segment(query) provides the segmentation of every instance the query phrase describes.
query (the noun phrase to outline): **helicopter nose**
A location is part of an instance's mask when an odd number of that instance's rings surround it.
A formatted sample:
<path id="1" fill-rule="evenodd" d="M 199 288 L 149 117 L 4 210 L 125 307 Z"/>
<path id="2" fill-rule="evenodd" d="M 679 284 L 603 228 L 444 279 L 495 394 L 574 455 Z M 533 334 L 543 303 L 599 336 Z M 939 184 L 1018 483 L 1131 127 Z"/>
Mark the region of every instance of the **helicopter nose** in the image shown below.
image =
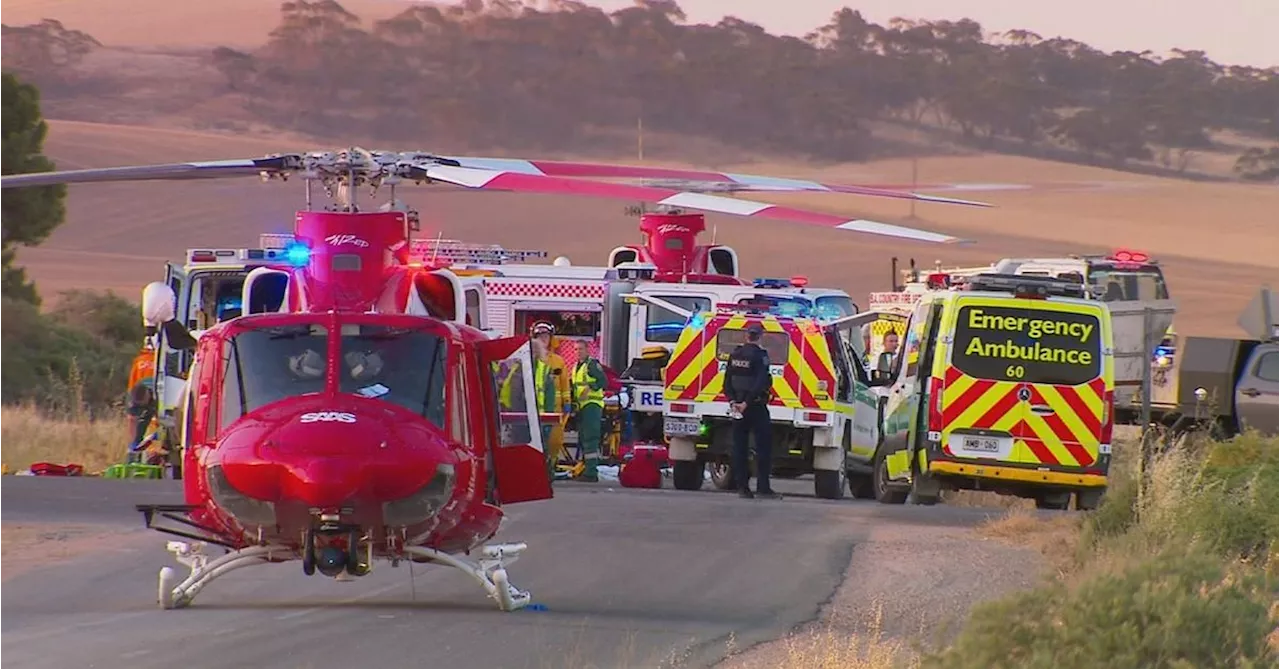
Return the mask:
<path id="1" fill-rule="evenodd" d="M 341 508 L 365 519 L 381 513 L 388 525 L 405 525 L 424 520 L 441 507 L 453 493 L 455 455 L 438 432 L 413 421 L 374 412 L 343 411 L 340 417 L 314 415 L 324 412 L 306 412 L 282 419 L 275 430 L 248 430 L 239 438 L 229 433 L 217 450 L 229 486 L 249 497 L 276 505 L 278 515 L 284 508 Z"/>

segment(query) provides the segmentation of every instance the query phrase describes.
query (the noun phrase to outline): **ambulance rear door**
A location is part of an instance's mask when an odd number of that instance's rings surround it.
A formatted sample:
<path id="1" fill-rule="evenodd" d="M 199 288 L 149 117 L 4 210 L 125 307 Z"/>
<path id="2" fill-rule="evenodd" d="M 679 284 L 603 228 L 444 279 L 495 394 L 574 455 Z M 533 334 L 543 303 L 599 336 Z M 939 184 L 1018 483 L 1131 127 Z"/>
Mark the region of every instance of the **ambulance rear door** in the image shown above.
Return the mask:
<path id="1" fill-rule="evenodd" d="M 1109 420 L 1110 375 L 1112 370 L 1110 325 L 1104 307 L 1093 303 L 1032 299 L 965 297 L 958 298 L 949 364 L 945 371 L 942 411 L 944 451 L 961 458 L 1005 461 L 1025 466 L 1088 469 L 1097 466 L 1105 425 Z"/>

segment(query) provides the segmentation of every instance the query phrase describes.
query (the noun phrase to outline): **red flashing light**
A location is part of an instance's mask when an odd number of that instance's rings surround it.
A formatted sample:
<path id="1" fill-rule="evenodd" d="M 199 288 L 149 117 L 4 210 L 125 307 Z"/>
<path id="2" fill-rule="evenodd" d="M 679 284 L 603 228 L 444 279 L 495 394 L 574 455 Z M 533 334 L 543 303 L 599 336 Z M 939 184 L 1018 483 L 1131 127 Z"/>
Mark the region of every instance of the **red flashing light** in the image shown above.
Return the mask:
<path id="1" fill-rule="evenodd" d="M 1150 256 L 1144 252 L 1121 249 L 1113 252 L 1110 259 L 1120 262 L 1131 263 L 1144 263 L 1150 261 Z"/>
<path id="2" fill-rule="evenodd" d="M 803 276 L 794 276 L 790 278 L 791 286 L 803 288 L 808 285 L 808 281 L 807 277 Z"/>
<path id="3" fill-rule="evenodd" d="M 932 273 L 926 276 L 926 286 L 931 289 L 937 289 L 949 287 L 951 283 L 949 274 L 944 273 Z"/>
<path id="4" fill-rule="evenodd" d="M 190 258 L 191 262 L 212 262 L 216 261 L 216 254 L 212 251 L 207 251 L 201 250 L 199 251 L 193 251 Z"/>

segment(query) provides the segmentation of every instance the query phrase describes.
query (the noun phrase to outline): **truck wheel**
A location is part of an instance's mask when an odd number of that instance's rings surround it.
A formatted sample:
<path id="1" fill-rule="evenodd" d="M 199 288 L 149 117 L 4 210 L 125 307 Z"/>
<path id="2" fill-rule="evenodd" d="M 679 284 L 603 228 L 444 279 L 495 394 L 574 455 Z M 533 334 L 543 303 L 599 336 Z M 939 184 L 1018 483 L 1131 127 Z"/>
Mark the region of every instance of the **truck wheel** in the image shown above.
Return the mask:
<path id="1" fill-rule="evenodd" d="M 714 487 L 719 490 L 730 490 L 733 486 L 733 477 L 731 467 L 726 463 L 713 461 L 706 464 L 710 470 L 711 480 Z"/>
<path id="2" fill-rule="evenodd" d="M 1094 510 L 1099 507 L 1106 492 L 1106 487 L 1094 490 L 1080 491 L 1075 494 L 1075 510 L 1082 511 Z"/>
<path id="3" fill-rule="evenodd" d="M 847 472 L 847 478 L 850 494 L 857 499 L 875 499 L 874 483 L 872 475 L 859 472 Z"/>
<path id="4" fill-rule="evenodd" d="M 814 488 L 816 497 L 823 499 L 842 499 L 844 495 L 845 479 L 845 473 L 843 469 L 835 471 L 815 470 L 814 475 Z"/>
<path id="5" fill-rule="evenodd" d="M 1044 493 L 1036 495 L 1035 502 L 1037 509 L 1052 510 L 1067 510 L 1071 502 L 1071 494 L 1063 492 L 1057 492 L 1053 493 Z"/>
<path id="6" fill-rule="evenodd" d="M 904 504 L 908 495 L 908 490 L 897 490 L 890 487 L 890 482 L 887 470 L 887 464 L 884 456 L 878 456 L 876 460 L 873 480 L 874 496 L 877 501 L 884 504 Z"/>
<path id="7" fill-rule="evenodd" d="M 674 487 L 679 490 L 699 490 L 703 486 L 705 466 L 701 461 L 675 461 L 671 464 L 673 468 L 672 477 Z"/>

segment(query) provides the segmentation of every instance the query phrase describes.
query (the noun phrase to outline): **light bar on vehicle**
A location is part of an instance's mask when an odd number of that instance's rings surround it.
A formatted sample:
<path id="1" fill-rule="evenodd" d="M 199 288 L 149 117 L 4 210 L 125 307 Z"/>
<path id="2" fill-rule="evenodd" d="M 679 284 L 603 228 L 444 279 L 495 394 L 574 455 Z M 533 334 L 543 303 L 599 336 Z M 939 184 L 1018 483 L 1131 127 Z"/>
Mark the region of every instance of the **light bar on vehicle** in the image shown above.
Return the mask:
<path id="1" fill-rule="evenodd" d="M 466 263 L 492 265 L 514 262 L 524 262 L 530 259 L 548 257 L 548 252 L 544 250 L 516 250 L 506 249 L 499 245 L 468 244 L 459 240 L 445 239 L 418 239 L 410 241 L 410 261 L 416 263 L 428 263 L 461 264 Z M 295 239 L 291 234 L 268 233 L 260 235 L 260 244 L 267 249 L 284 249 Z"/>
<path id="2" fill-rule="evenodd" d="M 964 278 L 955 277 L 961 281 L 957 284 L 961 290 L 1001 292 L 1011 293 L 1018 297 L 1041 299 L 1051 296 L 1081 298 L 1085 298 L 1085 290 L 1082 284 L 1053 278 L 1027 275 L 983 273 Z"/>
<path id="3" fill-rule="evenodd" d="M 237 263 L 270 262 L 284 259 L 284 249 L 247 248 L 237 249 L 225 248 L 223 249 L 188 249 L 186 253 L 186 262 L 190 264 L 213 263 Z"/>

